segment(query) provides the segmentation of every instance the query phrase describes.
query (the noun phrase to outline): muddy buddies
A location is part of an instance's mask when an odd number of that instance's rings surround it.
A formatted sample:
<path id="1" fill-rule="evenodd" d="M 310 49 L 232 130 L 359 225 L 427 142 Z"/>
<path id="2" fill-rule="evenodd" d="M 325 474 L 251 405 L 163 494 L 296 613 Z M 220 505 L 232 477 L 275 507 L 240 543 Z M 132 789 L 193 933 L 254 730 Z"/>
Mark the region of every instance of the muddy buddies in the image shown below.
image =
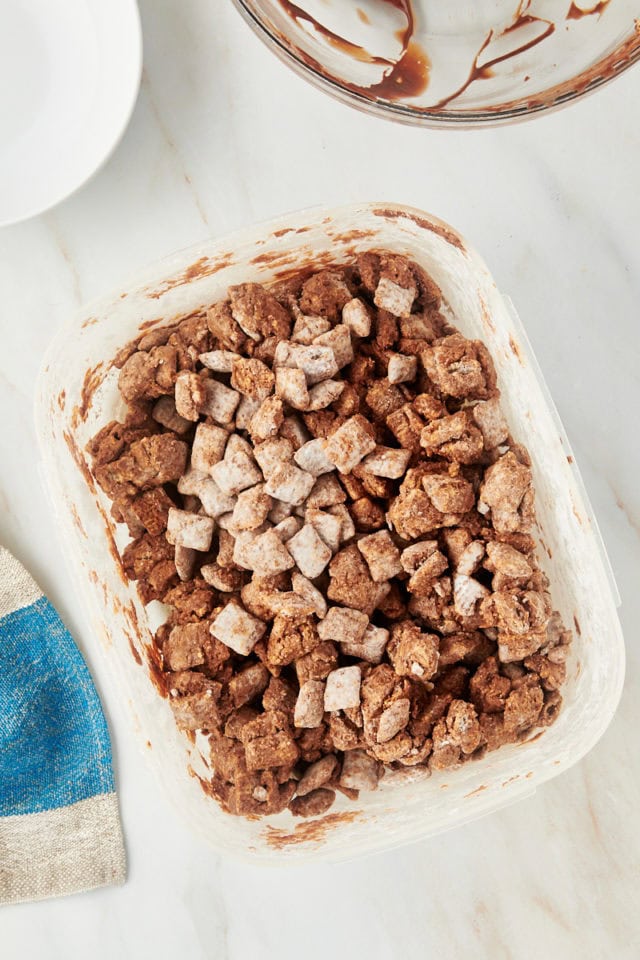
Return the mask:
<path id="1" fill-rule="evenodd" d="M 294 277 L 269 288 L 253 283 L 238 284 L 206 312 L 145 334 L 118 356 L 119 388 L 128 410 L 124 423 L 109 423 L 89 444 L 95 478 L 133 538 L 121 556 L 127 576 L 136 582 L 144 603 L 160 599 L 172 612 L 154 637 L 176 723 L 185 731 L 202 731 L 211 744 L 212 791 L 227 811 L 246 816 L 270 815 L 289 808 L 295 816 L 317 816 L 330 808 L 338 791 L 354 800 L 360 791 L 375 790 L 386 771 L 419 766 L 434 771 L 455 767 L 553 722 L 559 710 L 570 636 L 554 612 L 531 532 L 535 519 L 529 457 L 503 420 L 492 359 L 483 343 L 467 339 L 449 324 L 437 285 L 420 267 L 391 252 L 367 252 L 352 263 Z"/>

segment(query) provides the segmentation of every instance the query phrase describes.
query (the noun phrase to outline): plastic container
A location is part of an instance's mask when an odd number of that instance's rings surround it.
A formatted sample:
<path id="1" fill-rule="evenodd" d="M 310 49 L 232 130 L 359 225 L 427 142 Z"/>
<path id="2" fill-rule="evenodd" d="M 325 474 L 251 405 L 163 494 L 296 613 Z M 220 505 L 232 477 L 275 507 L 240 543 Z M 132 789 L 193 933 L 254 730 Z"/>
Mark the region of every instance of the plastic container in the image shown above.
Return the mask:
<path id="1" fill-rule="evenodd" d="M 513 309 L 500 294 L 484 263 L 452 228 L 419 210 L 386 204 L 360 204 L 329 210 L 303 211 L 191 248 L 146 269 L 133 283 L 83 310 L 52 342 L 38 383 L 36 413 L 44 480 L 48 488 L 73 578 L 86 607 L 93 634 L 85 641 L 99 646 L 117 689 L 129 704 L 135 737 L 183 816 L 219 851 L 266 862 L 335 861 L 405 844 L 453 828 L 515 801 L 580 760 L 602 735 L 618 704 L 624 673 L 624 647 L 616 610 L 616 593 L 598 532 L 567 442 Z M 122 575 L 116 548 L 129 538 L 110 521 L 108 501 L 93 488 L 83 448 L 103 424 L 122 411 L 111 361 L 119 349 L 139 332 L 199 310 L 223 296 L 229 284 L 250 280 L 268 282 L 300 267 L 344 261 L 360 250 L 384 247 L 408 255 L 430 271 L 443 290 L 453 321 L 465 335 L 483 339 L 492 351 L 511 432 L 529 448 L 533 462 L 541 562 L 550 578 L 553 601 L 575 633 L 562 710 L 556 723 L 522 744 L 507 746 L 457 770 L 403 782 L 384 781 L 378 790 L 351 802 L 339 796 L 332 811 L 319 819 L 300 822 L 287 813 L 256 822 L 226 815 L 204 791 L 199 778 L 208 775 L 206 741 L 193 743 L 176 728 L 169 705 L 154 688 L 150 641 L 162 607 L 154 603 L 145 611 L 133 587 Z"/>

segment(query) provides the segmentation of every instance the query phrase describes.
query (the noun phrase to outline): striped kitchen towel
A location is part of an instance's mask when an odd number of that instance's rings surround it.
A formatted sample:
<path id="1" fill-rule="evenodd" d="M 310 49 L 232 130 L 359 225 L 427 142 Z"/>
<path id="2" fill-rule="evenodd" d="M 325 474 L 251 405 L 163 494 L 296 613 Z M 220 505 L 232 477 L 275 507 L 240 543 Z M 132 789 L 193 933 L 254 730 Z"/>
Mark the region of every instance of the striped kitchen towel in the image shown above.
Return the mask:
<path id="1" fill-rule="evenodd" d="M 125 882 L 125 855 L 113 774 L 110 740 L 102 708 L 84 660 L 61 619 L 28 573 L 9 552 L 0 547 L 0 904 L 34 900 L 88 890 L 100 886 Z"/>

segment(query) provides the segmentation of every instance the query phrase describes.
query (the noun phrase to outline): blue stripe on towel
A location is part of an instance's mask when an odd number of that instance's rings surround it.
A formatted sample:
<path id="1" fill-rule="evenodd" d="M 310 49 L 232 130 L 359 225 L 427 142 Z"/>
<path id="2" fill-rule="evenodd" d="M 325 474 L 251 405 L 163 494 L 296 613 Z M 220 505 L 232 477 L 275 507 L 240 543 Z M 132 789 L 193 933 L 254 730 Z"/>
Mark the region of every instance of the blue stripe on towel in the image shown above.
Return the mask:
<path id="1" fill-rule="evenodd" d="M 54 809 L 114 790 L 110 741 L 102 709 L 84 660 L 55 610 L 43 596 L 31 605 L 0 618 L 0 816 L 28 814 Z"/>

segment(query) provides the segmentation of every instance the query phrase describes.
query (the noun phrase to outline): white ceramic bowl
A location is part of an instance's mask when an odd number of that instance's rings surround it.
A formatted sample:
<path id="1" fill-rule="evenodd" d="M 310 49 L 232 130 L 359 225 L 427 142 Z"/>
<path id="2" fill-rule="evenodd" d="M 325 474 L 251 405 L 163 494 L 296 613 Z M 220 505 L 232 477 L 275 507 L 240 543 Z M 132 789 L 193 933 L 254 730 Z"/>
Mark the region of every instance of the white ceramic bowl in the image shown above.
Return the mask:
<path id="1" fill-rule="evenodd" d="M 44 476 L 78 593 L 83 597 L 94 633 L 85 642 L 98 645 L 133 716 L 133 733 L 180 812 L 217 850 L 268 862 L 344 859 L 421 839 L 467 822 L 517 800 L 580 760 L 604 732 L 618 704 L 624 672 L 624 648 L 616 610 L 616 593 L 602 545 L 566 439 L 514 311 L 498 291 L 483 261 L 452 228 L 419 210 L 387 204 L 364 204 L 293 214 L 187 250 L 148 268 L 134 281 L 83 310 L 52 342 L 37 388 L 36 418 Z M 351 802 L 340 796 L 329 814 L 300 824 L 289 812 L 257 822 L 227 815 L 204 791 L 197 777 L 209 775 L 206 739 L 191 741 L 177 730 L 171 709 L 153 685 L 152 619 L 140 602 L 134 585 L 123 577 L 116 547 L 125 545 L 129 536 L 109 518 L 109 503 L 91 482 L 85 446 L 99 428 L 124 411 L 111 358 L 142 329 L 149 329 L 201 309 L 224 296 L 228 285 L 249 280 L 266 282 L 302 266 L 345 261 L 358 251 L 383 247 L 406 254 L 433 274 L 452 312 L 452 319 L 465 335 L 483 339 L 491 350 L 511 432 L 529 448 L 533 463 L 541 563 L 550 578 L 553 601 L 575 633 L 561 713 L 553 726 L 534 733 L 529 742 L 507 746 L 463 767 L 409 783 L 383 782 L 380 788 Z"/>
<path id="2" fill-rule="evenodd" d="M 108 157 L 122 135 L 135 104 L 141 74 L 142 48 L 140 23 L 136 0 L 0 0 L 0 226 L 31 218 L 61 201 L 86 181 Z"/>

